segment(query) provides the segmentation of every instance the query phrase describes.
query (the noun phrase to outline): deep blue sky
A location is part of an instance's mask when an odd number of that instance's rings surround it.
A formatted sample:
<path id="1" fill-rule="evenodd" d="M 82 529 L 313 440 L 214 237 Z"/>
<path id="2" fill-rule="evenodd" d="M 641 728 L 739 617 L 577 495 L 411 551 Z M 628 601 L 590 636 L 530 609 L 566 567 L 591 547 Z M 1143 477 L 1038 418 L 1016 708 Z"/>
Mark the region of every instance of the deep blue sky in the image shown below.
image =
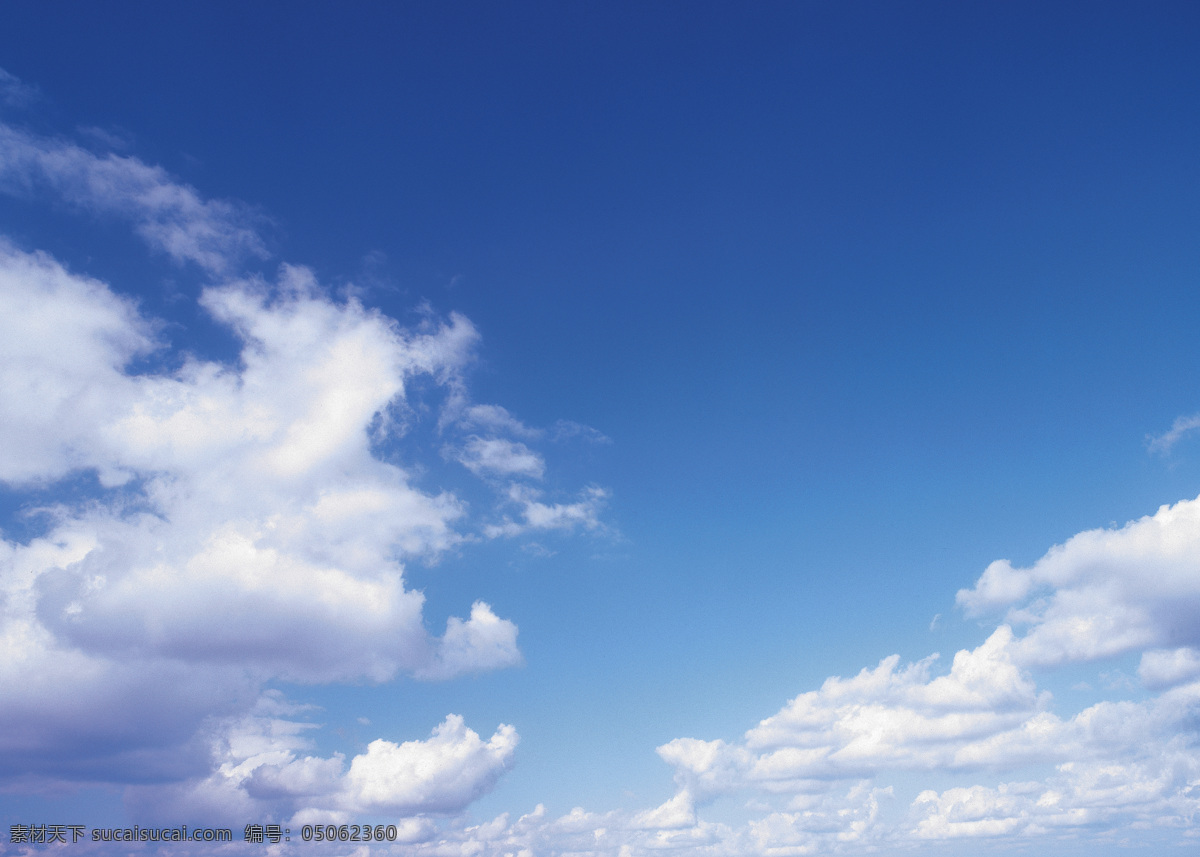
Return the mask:
<path id="1" fill-rule="evenodd" d="M 461 312 L 482 336 L 468 378 L 473 402 L 498 404 L 535 429 L 570 419 L 612 442 L 545 441 L 545 497 L 566 503 L 588 484 L 610 492 L 595 530 L 538 538 L 544 557 L 519 538 L 471 542 L 405 567 L 405 583 L 426 592 L 425 623 L 435 633 L 479 597 L 519 627 L 524 666 L 435 685 L 402 678 L 380 686 L 269 684 L 329 712 L 319 749 L 354 756 L 373 738 L 418 740 L 451 711 L 486 738 L 501 721 L 521 732 L 517 763 L 474 808 L 478 820 L 501 812 L 643 810 L 672 796 L 671 774 L 653 749 L 680 736 L 732 742 L 796 695 L 900 653 L 902 663 L 977 648 L 1005 616 L 967 616 L 954 600 L 997 558 L 1025 568 L 1076 533 L 1138 518 L 1200 493 L 1200 453 L 1186 437 L 1161 455 L 1147 445 L 1197 408 L 1200 193 L 1200 10 L 1190 3 L 648 4 L 99 4 L 11 2 L 0 13 L 0 66 L 41 94 L 1 118 L 28 133 L 154 164 L 205 197 L 249 205 L 270 255 L 241 269 L 273 280 L 280 262 L 308 266 L 335 299 L 350 293 L 406 325 Z M 194 304 L 209 275 L 145 246 L 123 223 L 71 203 L 26 193 L 0 198 L 0 230 L 22 251 L 40 250 L 138 300 L 145 316 L 162 319 L 172 352 L 236 362 L 240 341 Z M 1101 690 L 1100 671 L 1135 675 L 1145 645 L 1114 658 L 1029 667 L 1064 720 L 1102 698 L 1144 699 L 1144 690 Z M 472 505 L 463 532 L 487 517 L 491 489 L 464 481 L 431 424 L 391 449 L 424 492 L 454 491 Z M 51 496 L 57 484 L 6 488 L 9 508 Z M 377 724 L 361 734 L 332 733 L 362 715 Z M 995 772 L 929 788 L 1005 781 Z M 713 817 L 747 802 L 721 793 Z"/>

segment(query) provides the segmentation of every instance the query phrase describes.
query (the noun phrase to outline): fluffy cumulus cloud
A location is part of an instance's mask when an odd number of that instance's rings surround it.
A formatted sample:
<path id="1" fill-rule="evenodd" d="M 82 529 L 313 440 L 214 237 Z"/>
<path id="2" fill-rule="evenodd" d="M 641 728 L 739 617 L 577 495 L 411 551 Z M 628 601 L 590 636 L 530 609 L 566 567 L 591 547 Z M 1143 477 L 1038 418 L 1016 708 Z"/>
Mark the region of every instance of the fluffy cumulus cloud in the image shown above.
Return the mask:
<path id="1" fill-rule="evenodd" d="M 402 560 L 441 552 L 462 539 L 454 527 L 464 508 L 451 494 L 420 491 L 404 469 L 373 457 L 368 427 L 414 375 L 452 372 L 464 363 L 477 336 L 468 321 L 457 316 L 421 331 L 406 331 L 376 312 L 326 298 L 305 270 L 285 267 L 277 283 L 239 282 L 206 291 L 201 303 L 244 341 L 237 367 L 190 358 L 173 372 L 129 373 L 128 361 L 161 348 L 152 322 L 103 284 L 72 274 L 48 256 L 0 247 L 0 347 L 5 351 L 0 386 L 7 418 L 0 426 L 0 475 L 13 487 L 45 486 L 73 471 L 95 471 L 106 490 L 83 505 L 44 508 L 47 530 L 36 539 L 3 542 L 3 686 L 23 690 L 0 698 L 4 768 L 47 774 L 49 756 L 80 770 L 154 765 L 180 774 L 205 763 L 197 737 L 207 720 L 248 705 L 262 681 L 387 680 L 401 671 L 437 679 L 519 663 L 516 626 L 477 601 L 468 619 L 450 618 L 445 636 L 432 638 L 423 625 L 422 594 L 404 588 Z"/>
<path id="2" fill-rule="evenodd" d="M 1029 568 L 1015 568 L 1005 559 L 990 564 L 973 588 L 958 592 L 958 602 L 969 615 L 980 616 L 1005 612 L 1007 621 L 1028 629 L 1014 646 L 1014 656 L 1023 664 L 1044 665 L 1093 660 L 1131 652 L 1149 652 L 1150 664 L 1163 664 L 1163 650 L 1187 649 L 1192 652 L 1173 655 L 1186 660 L 1200 644 L 1200 500 L 1185 500 L 1121 527 L 1086 531 L 1055 547 Z M 1151 672 L 1160 677 L 1165 673 L 1150 666 Z"/>
<path id="3" fill-rule="evenodd" d="M 372 741 L 366 753 L 353 758 L 346 776 L 345 802 L 356 811 L 380 811 L 408 816 L 423 812 L 452 812 L 463 808 L 492 785 L 511 758 L 517 742 L 516 731 L 510 726 L 501 726 L 486 744 L 473 731 L 465 727 L 461 718 L 452 715 L 436 728 L 428 741 L 410 741 L 399 745 L 381 740 Z"/>
<path id="4" fill-rule="evenodd" d="M 522 659 L 516 644 L 517 628 L 512 622 L 497 617 L 486 603 L 477 600 L 472 607 L 469 619 L 465 621 L 457 617 L 449 617 L 443 637 L 438 641 L 432 657 L 427 663 L 415 671 L 417 678 L 436 679 L 450 678 L 464 673 L 517 664 Z"/>
<path id="5" fill-rule="evenodd" d="M 175 351 L 163 324 L 118 290 L 45 254 L 0 240 L 0 480 L 25 503 L 22 521 L 0 543 L 0 789 L 54 789 L 81 783 L 121 784 L 134 815 L 149 820 L 194 817 L 346 818 L 369 811 L 405 816 L 404 836 L 427 836 L 430 816 L 457 812 L 492 787 L 512 762 L 518 733 L 506 724 L 484 739 L 452 713 L 423 741 L 381 736 L 355 757 L 313 755 L 310 723 L 268 683 L 384 682 L 400 675 L 435 681 L 521 664 L 517 625 L 478 600 L 465 618 L 450 616 L 440 637 L 426 627 L 423 593 L 405 587 L 404 566 L 470 542 L 511 504 L 504 482 L 495 511 L 473 515 L 455 492 L 418 484 L 424 450 L 405 447 L 402 415 L 429 409 L 412 400 L 414 384 L 446 394 L 437 431 L 455 440 L 465 465 L 494 488 L 496 478 L 538 479 L 545 462 L 529 444 L 543 437 L 498 406 L 470 404 L 464 377 L 479 338 L 470 321 L 455 314 L 408 328 L 353 299 L 335 300 L 304 267 L 282 265 L 275 279 L 234 275 L 242 258 L 266 255 L 256 217 L 241 204 L 207 200 L 157 167 L 0 124 L 0 191 L 35 198 L 47 195 L 95 215 L 125 219 L 155 249 L 212 277 L 198 305 L 240 345 L 235 362 Z M 31 91 L 6 74 L 0 86 L 10 102 Z"/>
<path id="6" fill-rule="evenodd" d="M 429 818 L 457 813 L 489 789 L 511 764 L 518 739 L 515 728 L 502 724 L 486 742 L 457 715 L 448 715 L 426 739 L 398 743 L 378 738 L 348 761 L 343 754 L 313 755 L 309 734 L 314 725 L 294 718 L 303 710 L 285 701 L 277 692 L 266 692 L 248 713 L 211 723 L 205 738 L 215 765 L 208 775 L 167 785 L 135 786 L 128 790 L 126 801 L 135 817 L 148 821 L 202 817 L 231 826 L 250 818 L 273 817 L 292 824 L 344 824 L 371 814 L 410 819 L 406 835 L 428 837 L 436 830 Z"/>
<path id="7" fill-rule="evenodd" d="M 134 357 L 155 348 L 153 325 L 141 318 L 132 302 L 113 293 L 101 282 L 68 273 L 62 266 L 44 254 L 21 253 L 7 243 L 0 243 L 0 374 L 0 391 L 5 407 L 5 418 L 0 424 L 0 479 L 16 484 L 57 479 L 75 468 L 99 465 L 103 479 L 119 479 L 108 461 L 98 462 L 96 452 L 88 448 L 97 425 L 128 400 L 133 383 L 122 370 Z"/>
<path id="8" fill-rule="evenodd" d="M 4 425 L 5 473 L 11 483 L 49 481 L 72 469 L 93 468 L 110 487 L 139 483 L 118 502 L 54 512 L 62 518 L 41 541 L 11 548 L 12 562 L 27 566 L 41 542 L 78 544 L 77 554 L 23 578 L 36 619 L 56 640 L 95 654 L 133 653 L 212 665 L 234 663 L 293 680 L 386 679 L 398 670 L 419 670 L 439 654 L 421 625 L 422 596 L 403 587 L 401 558 L 439 552 L 460 540 L 452 525 L 463 509 L 453 496 L 419 491 L 402 468 L 373 458 L 367 428 L 376 413 L 404 393 L 406 379 L 417 373 L 437 373 L 462 361 L 476 334 L 459 316 L 421 333 L 410 333 L 354 303 L 336 304 L 321 296 L 307 271 L 285 268 L 279 284 L 240 283 L 205 292 L 204 305 L 245 340 L 237 368 L 192 359 L 174 373 L 132 375 L 123 370 L 128 358 L 151 342 L 130 306 L 96 283 L 77 279 L 48 259 L 9 250 L 0 257 L 0 279 L 13 286 L 6 291 L 39 306 L 48 329 L 56 328 L 59 307 L 73 340 L 61 350 L 15 313 L 0 321 L 5 348 L 26 352 L 5 367 L 6 411 L 20 416 Z M 462 652 L 478 653 L 483 667 L 513 663 L 515 630 L 483 609 L 456 629 L 453 658 L 465 669 L 473 666 Z M 483 636 L 491 645 L 464 645 Z"/>

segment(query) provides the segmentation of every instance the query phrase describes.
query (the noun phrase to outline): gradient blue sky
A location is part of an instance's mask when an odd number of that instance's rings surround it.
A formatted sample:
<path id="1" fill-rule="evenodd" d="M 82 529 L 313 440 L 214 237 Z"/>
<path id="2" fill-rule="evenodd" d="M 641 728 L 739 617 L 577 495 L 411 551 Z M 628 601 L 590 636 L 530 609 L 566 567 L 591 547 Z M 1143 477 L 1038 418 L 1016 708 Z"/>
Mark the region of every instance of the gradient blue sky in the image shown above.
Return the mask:
<path id="1" fill-rule="evenodd" d="M 1200 835 L 1200 465 L 1199 424 L 1200 12 L 1190 3 L 791 3 L 90 4 L 21 2 L 0 9 L 0 345 L 1 618 L 10 667 L 0 671 L 0 854 L 15 823 L 230 825 L 403 819 L 404 854 L 741 854 L 1034 852 L 1064 854 L 1195 843 Z M 275 558 L 249 583 L 230 534 Z M 394 600 L 359 622 L 347 592 Z M 302 435 L 330 440 L 322 453 L 286 447 Z M 362 354 L 323 365 L 322 358 L 356 342 Z"/>

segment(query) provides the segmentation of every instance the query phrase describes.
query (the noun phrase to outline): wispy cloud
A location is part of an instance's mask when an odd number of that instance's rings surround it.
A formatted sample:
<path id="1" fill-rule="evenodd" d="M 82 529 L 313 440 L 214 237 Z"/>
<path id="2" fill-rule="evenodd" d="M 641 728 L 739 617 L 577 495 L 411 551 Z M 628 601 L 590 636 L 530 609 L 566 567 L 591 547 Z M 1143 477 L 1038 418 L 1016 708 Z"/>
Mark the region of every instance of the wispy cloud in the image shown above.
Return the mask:
<path id="1" fill-rule="evenodd" d="M 552 438 L 556 441 L 561 441 L 573 439 L 581 439 L 588 442 L 600 444 L 608 444 L 612 443 L 611 439 L 595 428 L 568 420 L 557 420 L 551 430 Z"/>
<path id="2" fill-rule="evenodd" d="M 1148 449 L 1152 452 L 1163 454 L 1168 454 L 1180 440 L 1200 428 L 1200 414 L 1177 417 L 1170 429 L 1161 435 L 1148 437 Z"/>
<path id="3" fill-rule="evenodd" d="M 501 406 L 493 404 L 475 404 L 463 408 L 456 415 L 458 424 L 467 429 L 485 429 L 494 434 L 505 433 L 524 440 L 535 440 L 541 438 L 545 432 L 526 425 Z"/>
<path id="4" fill-rule="evenodd" d="M 41 97 L 37 88 L 24 82 L 4 69 L 0 67 L 0 104 L 11 107 L 26 107 L 34 103 Z"/>
<path id="5" fill-rule="evenodd" d="M 546 458 L 533 447 L 539 443 L 579 439 L 594 443 L 611 443 L 609 439 L 595 429 L 574 422 L 558 420 L 549 430 L 528 426 L 503 407 L 490 404 L 470 404 L 469 399 L 459 389 L 444 409 L 438 427 L 454 440 L 443 447 L 443 456 L 461 464 L 474 474 L 490 483 L 500 498 L 504 512 L 499 521 L 487 524 L 482 530 L 485 537 L 517 536 L 532 531 L 564 531 L 583 530 L 595 533 L 612 533 L 601 521 L 600 515 L 608 497 L 608 490 L 591 485 L 571 500 L 561 495 L 550 497 L 547 492 L 528 483 L 541 480 L 546 470 Z"/>
<path id="6" fill-rule="evenodd" d="M 599 516 L 609 496 L 606 490 L 597 486 L 591 486 L 583 491 L 579 499 L 572 503 L 543 503 L 540 492 L 528 486 L 515 484 L 510 486 L 508 493 L 511 504 L 517 506 L 519 518 L 515 519 L 506 516 L 501 523 L 488 525 L 483 531 L 488 537 L 513 536 L 536 530 L 567 530 L 580 529 L 596 531 L 604 528 Z"/>
<path id="7" fill-rule="evenodd" d="M 193 187 L 175 181 L 164 169 L 144 163 L 134 156 L 100 155 L 67 141 L 40 136 L 0 123 L 0 191 L 14 195 L 53 194 L 67 204 L 92 213 L 126 219 L 149 246 L 180 263 L 191 262 L 210 274 L 226 276 L 236 271 L 240 262 L 251 256 L 265 260 L 269 255 L 259 229 L 267 220 L 247 206 L 233 201 L 204 199 Z"/>

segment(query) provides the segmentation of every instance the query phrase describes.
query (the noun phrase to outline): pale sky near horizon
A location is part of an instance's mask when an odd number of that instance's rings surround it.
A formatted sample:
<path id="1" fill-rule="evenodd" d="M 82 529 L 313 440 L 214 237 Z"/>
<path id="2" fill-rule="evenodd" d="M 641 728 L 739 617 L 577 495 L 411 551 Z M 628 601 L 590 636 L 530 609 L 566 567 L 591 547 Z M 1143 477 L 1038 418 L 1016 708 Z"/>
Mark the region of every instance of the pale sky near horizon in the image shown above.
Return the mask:
<path id="1" fill-rule="evenodd" d="M 20 2 L 0 8 L 0 854 L 45 853 L 13 836 L 29 825 L 231 827 L 233 845 L 167 845 L 165 854 L 253 853 L 242 828 L 272 822 L 292 831 L 277 853 L 477 855 L 1103 854 L 1187 851 L 1200 838 L 1200 253 L 1200 12 L 1189 3 L 795 3 L 89 4 Z M 304 844 L 303 825 L 394 824 L 396 842 Z M 89 840 L 61 848 L 77 854 L 153 853 Z"/>

